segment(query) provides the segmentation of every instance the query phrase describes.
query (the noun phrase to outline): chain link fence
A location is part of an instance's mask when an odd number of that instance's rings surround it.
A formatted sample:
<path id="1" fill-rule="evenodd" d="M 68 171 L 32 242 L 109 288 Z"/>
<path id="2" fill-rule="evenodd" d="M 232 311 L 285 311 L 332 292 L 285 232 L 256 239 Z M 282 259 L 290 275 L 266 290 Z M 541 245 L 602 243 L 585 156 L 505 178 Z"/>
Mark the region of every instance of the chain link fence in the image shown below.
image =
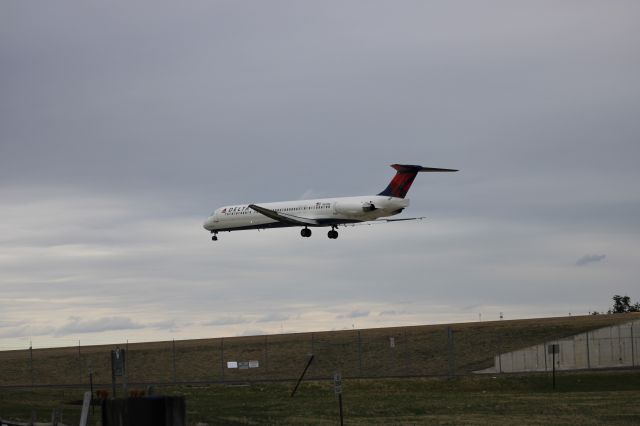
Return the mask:
<path id="1" fill-rule="evenodd" d="M 367 378 L 463 375 L 492 367 L 497 355 L 593 329 L 598 324 L 607 325 L 605 320 L 563 322 L 558 318 L 534 321 L 524 320 L 433 326 L 426 326 L 275 335 L 127 344 L 118 345 L 126 351 L 126 381 L 130 384 L 219 383 L 286 380 L 297 380 L 311 353 L 315 357 L 306 374 L 306 379 L 330 379 L 336 371 L 342 372 L 342 378 Z M 18 350 L 0 352 L 0 386 L 87 385 L 92 371 L 94 382 L 103 386 L 111 383 L 110 351 L 117 345 L 87 346 Z M 601 346 L 607 344 L 623 344 L 633 348 L 632 361 L 634 367 L 638 365 L 638 336 L 631 335 L 631 342 L 597 342 Z"/>

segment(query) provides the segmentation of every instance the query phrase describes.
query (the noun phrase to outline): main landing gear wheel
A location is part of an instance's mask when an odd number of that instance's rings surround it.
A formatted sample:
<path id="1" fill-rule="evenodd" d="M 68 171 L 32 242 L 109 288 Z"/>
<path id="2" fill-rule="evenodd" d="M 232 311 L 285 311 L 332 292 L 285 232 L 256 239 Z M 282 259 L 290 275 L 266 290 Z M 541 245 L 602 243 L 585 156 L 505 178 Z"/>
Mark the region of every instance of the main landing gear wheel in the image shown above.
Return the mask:
<path id="1" fill-rule="evenodd" d="M 337 239 L 338 237 L 338 232 L 334 229 L 332 229 L 332 230 L 328 232 L 328 238 L 333 239 Z"/>
<path id="2" fill-rule="evenodd" d="M 301 236 L 304 237 L 310 237 L 312 233 L 312 231 L 311 230 L 307 228 L 303 228 L 301 231 Z"/>

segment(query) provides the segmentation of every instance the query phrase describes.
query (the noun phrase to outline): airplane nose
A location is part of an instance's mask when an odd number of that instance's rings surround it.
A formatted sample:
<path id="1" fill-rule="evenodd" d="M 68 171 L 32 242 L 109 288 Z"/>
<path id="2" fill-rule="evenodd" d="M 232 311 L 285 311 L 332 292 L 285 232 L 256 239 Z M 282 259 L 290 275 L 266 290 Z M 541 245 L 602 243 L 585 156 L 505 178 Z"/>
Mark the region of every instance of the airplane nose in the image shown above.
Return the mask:
<path id="1" fill-rule="evenodd" d="M 206 230 L 211 230 L 211 225 L 212 221 L 211 217 L 210 217 L 206 219 L 203 224 L 203 228 Z"/>

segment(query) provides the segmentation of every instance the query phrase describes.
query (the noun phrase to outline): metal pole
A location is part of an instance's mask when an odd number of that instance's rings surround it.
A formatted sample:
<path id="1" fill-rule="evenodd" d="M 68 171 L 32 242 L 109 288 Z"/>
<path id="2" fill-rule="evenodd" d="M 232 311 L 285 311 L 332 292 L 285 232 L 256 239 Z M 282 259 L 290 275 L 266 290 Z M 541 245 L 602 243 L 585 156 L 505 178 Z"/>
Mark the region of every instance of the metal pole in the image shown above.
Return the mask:
<path id="1" fill-rule="evenodd" d="M 82 369 L 81 352 L 80 340 L 78 340 L 78 365 L 79 371 L 80 383 L 82 383 L 83 373 Z"/>
<path id="2" fill-rule="evenodd" d="M 631 322 L 630 330 L 631 336 L 631 354 L 632 364 L 632 368 L 635 368 L 635 350 L 634 331 L 634 327 L 633 329 L 634 322 Z"/>
<path id="3" fill-rule="evenodd" d="M 172 358 L 173 378 L 173 382 L 176 383 L 176 356 L 175 339 L 173 339 L 172 344 Z"/>
<path id="4" fill-rule="evenodd" d="M 409 357 L 409 343 L 407 338 L 406 327 L 403 331 L 404 340 L 405 346 L 404 344 L 405 352 L 405 365 L 404 372 L 405 370 L 405 375 L 408 375 Z"/>
<path id="5" fill-rule="evenodd" d="M 553 371 L 552 375 L 553 379 L 553 388 L 555 391 L 556 387 L 556 382 L 555 373 L 556 369 L 555 362 L 555 352 L 556 354 L 555 348 L 555 344 L 553 347 L 552 353 Z"/>
<path id="6" fill-rule="evenodd" d="M 31 385 L 32 386 L 34 386 L 34 380 L 33 361 L 33 357 L 32 342 L 30 341 L 29 353 L 30 365 Z"/>
<path id="7" fill-rule="evenodd" d="M 587 330 L 586 334 L 586 338 L 587 354 L 587 368 L 589 369 L 591 368 L 590 355 L 590 348 L 589 337 L 589 333 Z"/>
<path id="8" fill-rule="evenodd" d="M 114 353 L 112 349 L 111 356 L 111 364 L 112 382 L 112 386 L 113 398 L 116 398 L 116 379 L 115 374 L 114 357 Z"/>
<path id="9" fill-rule="evenodd" d="M 362 378 L 362 356 L 361 337 L 361 333 L 359 329 L 357 333 L 358 341 L 358 354 L 359 370 L 359 374 Z"/>
<path id="10" fill-rule="evenodd" d="M 340 423 L 341 426 L 343 426 L 343 406 L 342 399 L 342 395 L 341 392 L 338 396 L 339 402 Z"/>
<path id="11" fill-rule="evenodd" d="M 265 372 L 268 372 L 268 337 L 269 336 L 265 335 L 264 342 L 265 364 Z"/>
<path id="12" fill-rule="evenodd" d="M 224 379 L 224 340 L 222 337 L 220 340 L 220 347 L 221 367 L 221 380 L 224 384 L 225 377 Z"/>
<path id="13" fill-rule="evenodd" d="M 126 348 L 122 354 L 122 358 L 123 370 L 122 375 L 123 379 L 123 397 L 126 398 L 128 394 L 128 379 L 127 362 L 126 356 L 128 353 L 128 339 L 125 346 Z"/>
<path id="14" fill-rule="evenodd" d="M 453 330 L 452 330 L 451 326 L 447 327 L 448 343 L 448 351 L 449 371 L 449 375 L 452 376 L 455 374 L 455 369 L 454 348 Z"/>
<path id="15" fill-rule="evenodd" d="M 93 373 L 92 370 L 89 374 L 90 389 L 91 395 L 91 404 L 92 414 L 94 413 L 93 394 L 94 394 L 93 387 Z"/>

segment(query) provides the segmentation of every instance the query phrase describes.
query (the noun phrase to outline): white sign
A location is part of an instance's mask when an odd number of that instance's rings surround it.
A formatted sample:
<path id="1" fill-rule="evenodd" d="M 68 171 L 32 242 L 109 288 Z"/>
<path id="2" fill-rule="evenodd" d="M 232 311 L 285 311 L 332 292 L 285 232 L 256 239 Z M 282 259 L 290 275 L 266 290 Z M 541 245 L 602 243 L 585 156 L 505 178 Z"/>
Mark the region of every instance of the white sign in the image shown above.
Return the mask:
<path id="1" fill-rule="evenodd" d="M 249 368 L 258 368 L 259 366 L 259 361 L 257 360 L 250 360 L 249 363 Z"/>
<path id="2" fill-rule="evenodd" d="M 334 376 L 334 389 L 335 395 L 338 395 L 342 393 L 342 385 L 341 374 L 339 373 L 335 373 Z"/>
<path id="3" fill-rule="evenodd" d="M 389 337 L 390 344 L 390 348 L 394 348 L 395 346 L 395 337 Z"/>
<path id="4" fill-rule="evenodd" d="M 231 361 L 227 362 L 227 368 L 231 369 L 235 369 L 238 368 L 238 363 L 235 361 Z"/>

